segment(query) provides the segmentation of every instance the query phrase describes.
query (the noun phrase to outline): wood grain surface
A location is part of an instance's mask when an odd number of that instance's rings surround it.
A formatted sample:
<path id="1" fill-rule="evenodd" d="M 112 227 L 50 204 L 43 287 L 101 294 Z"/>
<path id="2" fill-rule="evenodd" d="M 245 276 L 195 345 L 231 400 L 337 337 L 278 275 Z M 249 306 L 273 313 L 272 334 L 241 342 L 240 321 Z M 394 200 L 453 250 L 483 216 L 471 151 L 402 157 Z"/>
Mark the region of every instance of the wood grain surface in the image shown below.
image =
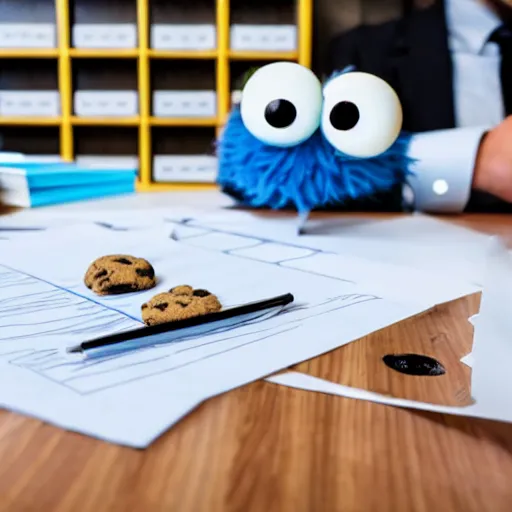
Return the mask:
<path id="1" fill-rule="evenodd" d="M 510 512 L 512 508 L 512 425 L 402 409 L 367 402 L 301 391 L 259 381 L 207 401 L 144 451 L 111 445 L 6 411 L 0 411 L 0 510 L 12 512 L 140 512 L 225 512 L 334 512 Z M 467 318 L 478 310 L 479 296 L 472 296 L 438 307 L 295 367 L 299 370 L 335 381 L 392 395 L 460 406 L 470 401 L 470 372 L 459 360 L 471 347 L 472 329 Z M 381 361 L 382 355 L 406 351 L 431 355 L 444 364 L 447 374 L 437 377 L 407 377 L 387 368 Z M 512 224 L 508 216 L 457 216 L 451 220 L 491 233 L 507 234 Z"/>

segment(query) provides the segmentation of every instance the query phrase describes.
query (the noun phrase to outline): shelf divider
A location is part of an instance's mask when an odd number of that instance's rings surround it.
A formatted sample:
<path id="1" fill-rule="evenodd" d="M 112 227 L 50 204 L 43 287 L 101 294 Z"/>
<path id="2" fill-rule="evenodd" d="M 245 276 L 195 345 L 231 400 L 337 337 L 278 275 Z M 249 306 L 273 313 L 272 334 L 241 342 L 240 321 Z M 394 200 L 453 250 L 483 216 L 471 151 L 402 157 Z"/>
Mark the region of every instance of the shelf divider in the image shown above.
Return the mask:
<path id="1" fill-rule="evenodd" d="M 7 116 L 0 116 L 0 126 L 60 126 L 62 123 L 62 117 L 48 117 L 26 116 L 27 117 L 19 116 L 15 117 Z"/>
<path id="2" fill-rule="evenodd" d="M 61 157 L 67 161 L 72 161 L 74 157 L 73 136 L 71 121 L 72 109 L 72 77 L 70 53 L 70 28 L 69 5 L 68 0 L 56 0 L 55 4 L 58 40 L 58 79 L 60 96 L 61 108 L 60 147 Z"/>
<path id="3" fill-rule="evenodd" d="M 207 59 L 209 60 L 217 58 L 217 50 L 169 50 L 149 49 L 148 54 L 150 58 L 159 59 Z"/>
<path id="4" fill-rule="evenodd" d="M 69 52 L 71 57 L 76 58 L 102 58 L 107 59 L 130 58 L 137 58 L 139 55 L 139 48 L 113 49 L 75 48 L 70 48 Z"/>
<path id="5" fill-rule="evenodd" d="M 229 57 L 231 60 L 264 61 L 277 61 L 279 60 L 294 61 L 298 60 L 299 55 L 299 51 L 255 51 L 229 50 Z"/>
<path id="6" fill-rule="evenodd" d="M 297 21 L 298 43 L 298 63 L 309 68 L 311 67 L 312 49 L 313 12 L 313 0 L 297 0 L 297 6 L 298 12 Z"/>
<path id="7" fill-rule="evenodd" d="M 132 126 L 138 127 L 141 121 L 140 116 L 122 117 L 103 117 L 71 116 L 71 124 L 74 126 Z"/>
<path id="8" fill-rule="evenodd" d="M 216 7 L 217 52 L 216 71 L 217 107 L 217 114 L 219 121 L 219 127 L 216 134 L 218 134 L 221 127 L 225 122 L 230 109 L 230 89 L 229 66 L 229 44 L 230 22 L 230 0 L 216 0 Z"/>
<path id="9" fill-rule="evenodd" d="M 151 138 L 151 127 L 149 122 L 151 113 L 151 95 L 150 72 L 149 50 L 148 46 L 149 42 L 149 27 L 150 25 L 148 0 L 137 0 L 137 15 L 139 48 L 138 65 L 139 112 L 140 119 L 139 134 L 139 183 L 145 187 L 149 187 L 152 180 L 152 161 Z"/>
<path id="10" fill-rule="evenodd" d="M 180 118 L 162 117 L 158 117 L 154 116 L 150 118 L 150 125 L 154 126 L 175 127 L 214 127 L 218 125 L 218 117 L 184 117 Z"/>
<path id="11" fill-rule="evenodd" d="M 24 58 L 28 59 L 51 58 L 59 58 L 59 48 L 43 48 L 39 49 L 35 48 L 34 49 L 28 48 L 0 48 L 0 58 Z"/>

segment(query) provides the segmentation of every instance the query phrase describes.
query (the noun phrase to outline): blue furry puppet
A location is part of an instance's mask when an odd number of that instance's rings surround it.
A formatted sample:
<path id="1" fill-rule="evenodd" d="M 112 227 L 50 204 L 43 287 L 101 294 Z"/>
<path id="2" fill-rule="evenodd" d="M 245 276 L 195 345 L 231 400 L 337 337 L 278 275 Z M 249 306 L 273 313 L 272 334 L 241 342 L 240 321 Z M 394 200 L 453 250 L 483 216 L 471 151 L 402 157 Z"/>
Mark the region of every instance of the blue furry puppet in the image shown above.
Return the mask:
<path id="1" fill-rule="evenodd" d="M 334 75 L 323 87 L 312 71 L 298 64 L 289 62 L 277 62 L 259 68 L 249 79 L 243 88 L 241 103 L 233 108 L 217 146 L 219 161 L 218 182 L 222 189 L 251 207 L 292 208 L 297 210 L 304 222 L 311 210 L 354 199 L 368 198 L 379 192 L 387 191 L 406 179 L 409 161 L 406 155 L 410 136 L 401 133 L 402 113 L 400 101 L 392 88 L 378 77 L 365 73 L 350 71 Z"/>

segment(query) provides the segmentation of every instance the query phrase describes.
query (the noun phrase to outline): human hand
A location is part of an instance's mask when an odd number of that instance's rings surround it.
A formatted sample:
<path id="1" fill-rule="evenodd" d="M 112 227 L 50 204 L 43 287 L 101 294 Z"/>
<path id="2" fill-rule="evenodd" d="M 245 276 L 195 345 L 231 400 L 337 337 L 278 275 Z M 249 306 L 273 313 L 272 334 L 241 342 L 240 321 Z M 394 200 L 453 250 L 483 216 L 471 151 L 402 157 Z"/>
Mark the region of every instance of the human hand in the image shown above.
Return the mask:
<path id="1" fill-rule="evenodd" d="M 484 136 L 480 145 L 476 160 L 473 178 L 473 188 L 482 191 L 489 193 L 499 198 L 508 202 L 512 202 L 512 114 Z"/>

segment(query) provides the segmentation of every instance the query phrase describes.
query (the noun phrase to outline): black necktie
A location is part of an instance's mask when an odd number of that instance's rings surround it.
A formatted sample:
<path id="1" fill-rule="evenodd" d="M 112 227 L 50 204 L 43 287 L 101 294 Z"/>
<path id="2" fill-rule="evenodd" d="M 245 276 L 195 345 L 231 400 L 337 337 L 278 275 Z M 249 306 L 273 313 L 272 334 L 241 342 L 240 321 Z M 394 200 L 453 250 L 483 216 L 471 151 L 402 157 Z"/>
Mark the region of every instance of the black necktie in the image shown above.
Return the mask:
<path id="1" fill-rule="evenodd" d="M 494 31 L 489 40 L 498 44 L 501 51 L 501 83 L 506 115 L 512 115 L 512 28 L 504 25 Z"/>

